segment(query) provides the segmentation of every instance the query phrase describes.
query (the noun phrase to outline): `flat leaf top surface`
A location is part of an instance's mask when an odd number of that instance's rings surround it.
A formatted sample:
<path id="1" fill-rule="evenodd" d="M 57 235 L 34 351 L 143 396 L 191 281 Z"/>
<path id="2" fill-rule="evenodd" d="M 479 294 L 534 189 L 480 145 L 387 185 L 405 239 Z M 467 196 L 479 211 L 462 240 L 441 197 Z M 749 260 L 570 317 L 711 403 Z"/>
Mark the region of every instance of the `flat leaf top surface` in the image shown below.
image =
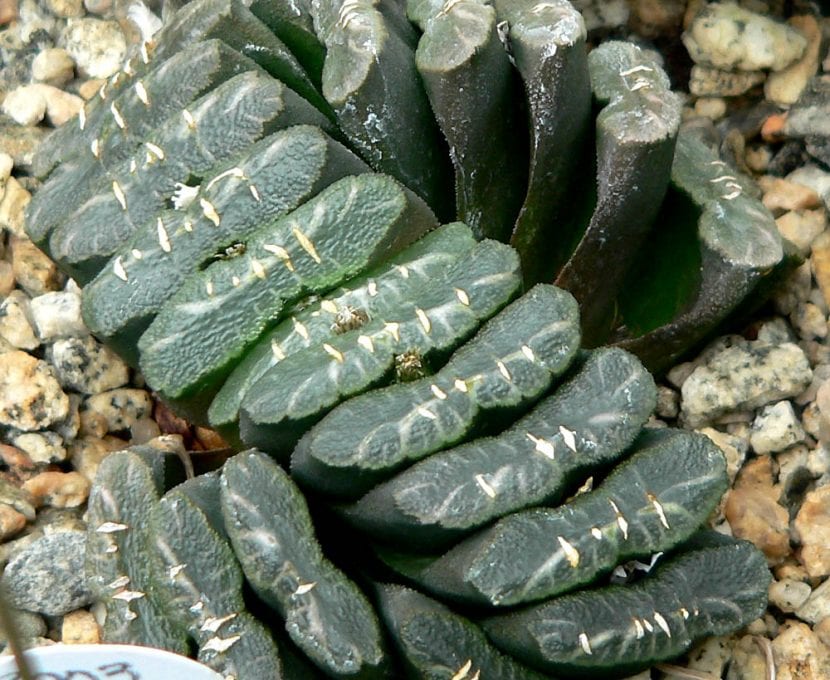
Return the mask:
<path id="1" fill-rule="evenodd" d="M 353 498 L 382 476 L 388 476 L 398 468 L 460 441 L 486 413 L 498 409 L 512 409 L 531 403 L 549 387 L 554 378 L 566 369 L 578 348 L 578 310 L 571 296 L 551 286 L 539 285 L 498 314 L 472 339 L 456 352 L 447 364 L 436 375 L 413 382 L 373 391 L 341 404 L 309 433 L 293 453 L 292 473 L 314 488 L 340 493 Z"/>
<path id="2" fill-rule="evenodd" d="M 248 451 L 239 454 L 225 464 L 222 475 L 222 508 L 231 541 L 249 581 L 264 600 L 276 607 L 286 619 L 286 628 L 294 641 L 321 667 L 342 675 L 356 675 L 380 664 L 383 659 L 380 630 L 370 605 L 355 584 L 323 558 L 303 496 L 279 466 L 261 452 Z"/>
<path id="3" fill-rule="evenodd" d="M 551 673 L 596 673 L 601 677 L 617 677 L 634 672 L 656 662 L 679 655 L 701 637 L 739 628 L 764 612 L 770 575 L 763 555 L 747 542 L 732 543 L 693 549 L 666 562 L 647 577 L 633 585 L 604 587 L 563 596 L 503 617 L 495 617 L 484 623 L 487 635 L 499 648 L 522 657 L 529 664 Z"/>
<path id="4" fill-rule="evenodd" d="M 669 550 L 692 535 L 706 520 L 727 488 L 726 463 L 720 450 L 706 437 L 678 431 L 661 431 L 641 439 L 636 451 L 626 462 L 616 468 L 600 486 L 555 509 L 543 508 L 516 513 L 503 518 L 492 528 L 463 542 L 428 567 L 421 576 L 421 581 L 450 595 L 455 594 L 482 603 L 494 605 L 512 605 L 547 598 L 592 582 L 600 575 L 629 560 L 647 558 L 655 553 Z"/>
<path id="5" fill-rule="evenodd" d="M 437 602 L 415 591 L 397 585 L 381 585 L 379 589 L 379 608 L 398 650 L 417 677 L 432 680 L 445 680 L 452 678 L 495 678 L 502 680 L 542 680 L 542 676 L 522 666 L 512 658 L 502 654 L 488 641 L 479 627 Z"/>
<path id="6" fill-rule="evenodd" d="M 480 0 L 452 0 L 437 6 L 438 10 L 430 15 L 424 26 L 424 34 L 419 42 L 416 57 L 419 71 L 450 71 L 464 65 L 469 59 L 485 46 L 492 36 L 495 19 L 495 12 L 492 6 Z"/>
<path id="7" fill-rule="evenodd" d="M 86 322 L 94 333 L 107 337 L 120 332 L 136 319 L 149 319 L 200 264 L 222 256 L 225 247 L 245 242 L 262 225 L 297 208 L 331 181 L 367 170 L 366 166 L 317 127 L 301 125 L 277 132 L 257 142 L 233 161 L 216 168 L 203 182 L 192 203 L 184 210 L 167 210 L 143 225 L 117 253 L 115 258 L 84 291 L 84 313 Z"/>
<path id="8" fill-rule="evenodd" d="M 318 419 L 339 402 L 381 381 L 394 367 L 397 356 L 414 351 L 429 363 L 431 355 L 443 355 L 468 338 L 483 321 L 493 315 L 514 296 L 520 285 L 517 257 L 511 249 L 495 241 L 484 241 L 477 244 L 468 257 L 419 289 L 414 297 L 401 300 L 386 318 L 376 318 L 360 329 L 342 335 L 328 343 L 295 353 L 269 370 L 251 389 L 242 404 L 242 437 L 248 444 L 275 447 L 286 437 L 292 445 L 307 426 L 303 419 Z M 300 422 L 299 434 L 293 431 Z M 273 426 L 260 432 L 261 426 Z"/>
<path id="9" fill-rule="evenodd" d="M 740 268 L 766 269 L 778 263 L 783 257 L 782 241 L 771 213 L 747 191 L 741 178 L 701 141 L 691 133 L 680 133 L 672 168 L 672 182 L 691 197 L 703 212 L 699 221 L 699 235 L 703 244 L 729 263 Z"/>
<path id="10" fill-rule="evenodd" d="M 571 379 L 508 430 L 496 437 L 480 439 L 429 457 L 376 487 L 347 510 L 348 518 L 368 531 L 400 544 L 439 544 L 508 513 L 560 497 L 580 475 L 584 478 L 592 469 L 610 464 L 630 445 L 654 408 L 655 390 L 652 378 L 634 357 L 619 349 L 597 350 Z"/>
<path id="11" fill-rule="evenodd" d="M 288 356 L 350 330 L 361 327 L 373 319 L 384 318 L 395 312 L 402 300 L 411 299 L 419 288 L 445 271 L 472 250 L 475 242 L 468 227 L 460 223 L 453 223 L 434 230 L 382 265 L 345 283 L 342 287 L 325 296 L 321 301 L 303 305 L 258 342 L 236 367 L 213 401 L 208 414 L 213 427 L 229 426 L 237 420 L 242 399 L 253 384 L 271 368 Z"/>
<path id="12" fill-rule="evenodd" d="M 290 214 L 261 228 L 249 238 L 245 254 L 215 263 L 188 279 L 163 308 L 141 340 L 142 370 L 150 385 L 173 399 L 192 394 L 224 371 L 280 314 L 284 305 L 310 293 L 326 291 L 392 254 L 433 227 L 435 219 L 424 205 L 392 179 L 379 175 L 367 175 L 342 179 Z"/>
<path id="13" fill-rule="evenodd" d="M 495 0 L 494 4 L 499 20 L 506 20 L 509 24 L 511 46 L 518 61 L 523 50 L 533 53 L 541 53 L 542 59 L 537 63 L 540 67 L 546 63 L 546 59 L 554 56 L 559 48 L 571 46 L 586 39 L 587 33 L 582 16 L 568 0 L 552 0 L 530 3 L 525 0 Z M 531 66 L 530 59 L 526 66 Z"/>

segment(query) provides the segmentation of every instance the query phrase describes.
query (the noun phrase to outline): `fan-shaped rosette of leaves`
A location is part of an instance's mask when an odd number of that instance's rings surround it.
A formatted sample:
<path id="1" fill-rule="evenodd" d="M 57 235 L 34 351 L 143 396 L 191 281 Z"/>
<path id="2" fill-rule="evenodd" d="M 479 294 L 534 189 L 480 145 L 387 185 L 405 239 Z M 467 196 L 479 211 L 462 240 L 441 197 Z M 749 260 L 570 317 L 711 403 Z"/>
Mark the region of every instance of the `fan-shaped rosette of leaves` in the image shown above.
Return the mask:
<path id="1" fill-rule="evenodd" d="M 107 611 L 106 637 L 197 651 L 199 657 L 228 676 L 260 678 L 324 673 L 334 677 L 539 677 L 525 665 L 605 677 L 677 655 L 705 633 L 735 629 L 757 614 L 767 581 L 749 547 L 689 544 L 725 487 L 724 461 L 703 438 L 679 433 L 642 434 L 655 402 L 654 382 L 638 358 L 618 347 L 578 352 L 610 339 L 662 369 L 758 296 L 792 262 L 771 218 L 739 176 L 679 124 L 680 105 L 658 63 L 634 45 L 610 41 L 587 52 L 585 24 L 569 2 L 450 0 L 195 0 L 185 5 L 79 115 L 40 148 L 34 170 L 45 182 L 28 209 L 28 234 L 83 286 L 83 314 L 94 333 L 140 369 L 152 390 L 191 420 L 216 426 L 233 442 L 261 449 L 240 454 L 219 470 L 169 490 L 146 450 L 124 454 L 103 465 L 89 504 L 91 588 Z M 699 559 L 711 564 L 711 582 L 677 590 L 672 612 L 631 610 L 641 627 L 590 614 L 599 605 L 629 612 L 631 592 L 650 604 L 678 574 L 699 578 Z M 601 580 L 624 561 L 657 553 L 677 553 L 642 584 L 606 591 Z M 528 652 L 547 607 L 562 607 L 578 628 L 552 628 L 553 647 Z M 519 607 L 500 637 L 496 607 Z M 439 598 L 379 584 L 393 577 Z"/>

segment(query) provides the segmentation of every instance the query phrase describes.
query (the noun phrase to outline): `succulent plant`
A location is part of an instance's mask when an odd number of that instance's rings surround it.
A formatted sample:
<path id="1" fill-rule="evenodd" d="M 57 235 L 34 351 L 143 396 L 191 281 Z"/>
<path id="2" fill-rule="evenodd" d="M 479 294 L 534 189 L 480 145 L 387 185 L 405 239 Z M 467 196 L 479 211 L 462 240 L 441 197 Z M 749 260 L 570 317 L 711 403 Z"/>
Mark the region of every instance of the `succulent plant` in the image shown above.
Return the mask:
<path id="1" fill-rule="evenodd" d="M 212 425 L 240 450 L 221 470 L 168 489 L 157 458 L 138 450 L 105 461 L 90 500 L 90 585 L 107 611 L 106 637 L 184 651 L 195 645 L 200 659 L 236 678 L 313 677 L 312 666 L 333 677 L 381 677 L 405 670 L 416 677 L 541 677 L 534 671 L 611 677 L 678 654 L 703 635 L 736 629 L 763 611 L 768 574 L 762 558 L 744 543 L 695 537 L 725 489 L 725 466 L 717 448 L 696 434 L 642 432 L 656 399 L 648 369 L 660 371 L 752 303 L 795 261 L 751 186 L 680 122 L 680 103 L 661 67 L 631 43 L 607 42 L 588 52 L 583 21 L 569 3 L 508 0 L 252 0 L 195 0 L 185 5 L 71 123 L 40 146 L 34 168 L 45 181 L 28 208 L 29 236 L 83 286 L 83 313 L 91 331 L 138 368 L 158 396 L 193 421 Z M 601 585 L 621 565 L 665 553 L 658 570 L 631 587 Z M 562 608 L 574 626 L 545 629 Z M 403 580 L 420 593 L 386 583 Z M 586 478 L 603 483 L 585 492 Z"/>

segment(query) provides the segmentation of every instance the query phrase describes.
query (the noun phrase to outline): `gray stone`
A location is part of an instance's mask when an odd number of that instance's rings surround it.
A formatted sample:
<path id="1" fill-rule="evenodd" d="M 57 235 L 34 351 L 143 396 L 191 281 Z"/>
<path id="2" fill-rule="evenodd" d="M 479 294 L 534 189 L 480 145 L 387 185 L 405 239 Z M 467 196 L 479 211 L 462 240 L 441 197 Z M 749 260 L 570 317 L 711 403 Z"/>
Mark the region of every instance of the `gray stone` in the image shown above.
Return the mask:
<path id="1" fill-rule="evenodd" d="M 51 367 L 47 363 L 21 351 L 13 351 L 0 354 L 0 424 L 23 431 L 35 431 L 47 429 L 53 424 L 61 422 L 67 417 L 69 410 L 69 401 L 56 379 Z"/>
<path id="2" fill-rule="evenodd" d="M 149 394 L 145 390 L 124 388 L 119 388 L 92 396 L 87 399 L 84 410 L 97 413 L 104 417 L 109 432 L 117 432 L 129 429 L 139 420 L 152 415 L 152 401 Z"/>
<path id="3" fill-rule="evenodd" d="M 691 70 L 689 85 L 689 91 L 694 95 L 700 97 L 722 97 L 737 96 L 764 82 L 766 75 L 764 71 L 727 71 L 703 65 L 694 65 Z"/>
<path id="4" fill-rule="evenodd" d="M 587 30 L 617 28 L 626 24 L 629 17 L 629 7 L 626 0 L 572 0 L 572 4 L 578 9 L 583 16 Z"/>
<path id="5" fill-rule="evenodd" d="M 13 437 L 12 442 L 15 446 L 25 452 L 35 464 L 47 464 L 65 461 L 68 455 L 61 436 L 54 432 L 47 431 L 43 432 L 22 433 Z"/>
<path id="6" fill-rule="evenodd" d="M 55 291 L 38 296 L 32 299 L 30 305 L 30 311 L 35 330 L 39 338 L 45 342 L 52 342 L 59 338 L 87 336 L 89 332 L 84 323 L 81 314 L 81 298 L 77 293 L 62 291 Z"/>
<path id="7" fill-rule="evenodd" d="M 15 610 L 8 613 L 13 617 L 17 631 L 21 638 L 27 639 L 40 638 L 45 636 L 47 632 L 47 626 L 45 620 L 37 614 L 22 610 Z M 8 640 L 5 630 L 0 627 L 0 644 L 6 644 Z"/>
<path id="8" fill-rule="evenodd" d="M 0 503 L 7 505 L 23 515 L 29 521 L 35 520 L 36 514 L 33 497 L 30 493 L 19 487 L 4 479 L 0 478 Z"/>
<path id="9" fill-rule="evenodd" d="M 50 616 L 59 616 L 90 603 L 93 597 L 86 585 L 84 564 L 86 543 L 86 533 L 77 531 L 65 531 L 41 537 L 11 559 L 3 572 L 2 582 L 12 606 Z"/>
<path id="10" fill-rule="evenodd" d="M 705 435 L 710 439 L 720 448 L 726 458 L 727 466 L 727 471 L 730 481 L 730 483 L 734 481 L 738 471 L 741 467 L 746 458 L 749 446 L 746 439 L 732 434 L 721 432 L 710 427 L 698 429 L 698 432 Z"/>
<path id="11" fill-rule="evenodd" d="M 780 451 L 805 440 L 806 434 L 790 402 L 783 400 L 763 408 L 753 421 L 750 436 L 750 443 L 754 451 L 758 454 L 770 453 Z"/>
<path id="12" fill-rule="evenodd" d="M 709 65 L 725 70 L 755 71 L 768 69 L 778 71 L 788 66 L 801 57 L 806 49 L 807 41 L 800 33 L 789 26 L 731 3 L 714 3 L 705 7 L 694 19 L 682 37 L 683 42 L 695 63 Z"/>
<path id="13" fill-rule="evenodd" d="M 791 343 L 775 346 L 764 343 L 747 341 L 734 336 L 729 343 L 722 344 L 687 378 L 682 387 L 681 418 L 689 427 L 698 427 L 730 412 L 758 408 L 777 401 L 798 395 L 810 384 L 812 374 L 807 357 L 801 348 Z"/>
<path id="14" fill-rule="evenodd" d="M 57 340 L 51 347 L 47 355 L 63 388 L 87 394 L 96 394 L 117 388 L 126 384 L 129 378 L 129 371 L 127 366 L 113 351 L 99 343 L 91 335 L 81 338 L 68 338 Z"/>
<path id="15" fill-rule="evenodd" d="M 828 332 L 826 317 L 819 307 L 809 301 L 798 305 L 790 317 L 794 328 L 796 329 L 800 337 L 807 340 L 826 337 Z"/>
<path id="16" fill-rule="evenodd" d="M 790 327 L 784 319 L 780 317 L 775 317 L 773 319 L 763 322 L 758 329 L 757 340 L 766 344 L 775 345 L 790 342 L 794 342 L 796 339 L 795 335 Z"/>
<path id="17" fill-rule="evenodd" d="M 19 349 L 32 350 L 39 346 L 40 342 L 37 338 L 30 322 L 30 300 L 24 292 L 19 290 L 13 290 L 0 305 L 0 335 L 12 346 Z"/>
<path id="18" fill-rule="evenodd" d="M 679 393 L 667 386 L 659 385 L 657 393 L 657 402 L 655 411 L 658 416 L 662 418 L 676 418 L 679 412 Z"/>
<path id="19" fill-rule="evenodd" d="M 783 131 L 786 136 L 796 138 L 814 136 L 827 137 L 830 133 L 830 89 L 830 80 L 820 76 L 811 79 L 799 99 L 789 110 Z"/>
<path id="20" fill-rule="evenodd" d="M 830 616 L 830 579 L 825 581 L 813 590 L 809 598 L 795 611 L 795 615 L 800 619 L 814 625 L 824 618 Z"/>
<path id="21" fill-rule="evenodd" d="M 118 22 L 89 18 L 69 20 L 61 38 L 63 46 L 74 60 L 80 75 L 91 78 L 108 78 L 119 70 L 126 57 L 126 40 Z"/>

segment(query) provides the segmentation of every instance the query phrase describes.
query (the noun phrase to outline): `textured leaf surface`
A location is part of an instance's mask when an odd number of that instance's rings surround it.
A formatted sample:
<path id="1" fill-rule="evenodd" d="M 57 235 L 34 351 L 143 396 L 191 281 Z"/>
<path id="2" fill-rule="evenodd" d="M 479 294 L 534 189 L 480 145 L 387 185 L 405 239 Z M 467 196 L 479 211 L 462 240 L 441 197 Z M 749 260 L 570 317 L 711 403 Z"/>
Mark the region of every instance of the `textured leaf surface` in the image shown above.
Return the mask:
<path id="1" fill-rule="evenodd" d="M 434 6 L 423 26 L 424 30 L 415 55 L 415 63 L 425 86 L 434 115 L 448 144 L 455 172 L 456 211 L 458 218 L 468 224 L 477 236 L 507 240 L 520 207 L 525 181 L 525 158 L 518 135 L 518 113 L 514 106 L 512 68 L 496 31 L 496 12 L 488 3 L 480 0 L 461 0 Z"/>
<path id="2" fill-rule="evenodd" d="M 512 605 L 543 599 L 589 584 L 619 564 L 669 550 L 688 538 L 706 521 L 728 486 L 724 455 L 707 437 L 675 430 L 651 432 L 641 436 L 634 454 L 612 472 L 602 485 L 555 509 L 541 508 L 508 515 L 491 528 L 466 540 L 434 562 L 417 577 L 419 582 L 442 594 L 487 605 Z"/>
<path id="3" fill-rule="evenodd" d="M 208 414 L 211 425 L 233 439 L 238 438 L 237 422 L 242 399 L 254 383 L 281 360 L 302 349 L 316 345 L 349 329 L 341 324 L 342 318 L 357 326 L 376 318 L 384 318 L 395 311 L 401 300 L 410 299 L 420 286 L 439 275 L 469 253 L 475 242 L 468 227 L 459 222 L 437 228 L 378 268 L 349 281 L 341 288 L 327 295 L 319 302 L 303 305 L 258 342 L 236 367 L 211 404 Z M 365 320 L 355 315 L 365 314 Z"/>
<path id="4" fill-rule="evenodd" d="M 763 279 L 785 263 L 783 244 L 771 214 L 748 190 L 743 179 L 690 131 L 680 131 L 672 168 L 672 184 L 677 194 L 685 198 L 686 219 L 697 219 L 697 238 L 689 240 L 684 249 L 696 249 L 699 253 L 695 259 L 679 252 L 677 239 L 662 240 L 657 247 L 648 250 L 648 259 L 640 258 L 620 295 L 622 317 L 630 330 L 615 338 L 620 345 L 636 353 L 654 371 L 663 370 L 674 363 L 683 351 L 708 335 L 742 304 Z M 667 310 L 654 302 L 664 297 L 662 291 L 671 279 L 660 274 L 658 262 L 683 262 L 685 278 L 680 284 L 690 289 L 677 292 L 683 301 L 682 308 Z"/>
<path id="5" fill-rule="evenodd" d="M 426 680 L 447 680 L 458 679 L 541 680 L 544 676 L 522 666 L 510 657 L 502 654 L 487 640 L 480 628 L 465 618 L 454 613 L 443 605 L 412 590 L 394 585 L 381 585 L 379 589 L 379 609 L 398 651 L 406 661 L 409 677 Z"/>
<path id="6" fill-rule="evenodd" d="M 95 597 L 107 610 L 102 632 L 103 639 L 110 643 L 138 644 L 167 649 L 179 653 L 187 653 L 185 635 L 174 629 L 150 595 L 150 575 L 148 561 L 134 558 L 143 553 L 150 511 L 159 497 L 159 486 L 150 469 L 134 451 L 115 452 L 101 461 L 88 502 L 86 563 L 87 585 Z"/>
<path id="7" fill-rule="evenodd" d="M 509 51 L 523 82 L 529 117 L 530 143 L 530 168 L 527 192 L 510 240 L 520 253 L 526 283 L 550 279 L 567 259 L 575 239 L 574 231 L 582 226 L 575 217 L 576 207 L 583 201 L 576 183 L 578 162 L 586 153 L 591 109 L 591 99 L 586 46 L 586 29 L 581 16 L 567 0 L 531 4 L 522 0 L 497 0 L 494 4 L 498 22 L 506 22 Z"/>
<path id="8" fill-rule="evenodd" d="M 304 498 L 282 469 L 261 452 L 246 451 L 229 460 L 223 468 L 221 494 L 222 509 L 230 539 L 248 580 L 261 598 L 279 611 L 286 621 L 286 628 L 291 638 L 318 666 L 337 677 L 369 678 L 379 676 L 384 658 L 378 622 L 370 605 L 357 586 L 322 556 Z"/>
<path id="9" fill-rule="evenodd" d="M 235 361 L 280 315 L 285 305 L 311 293 L 328 291 L 368 267 L 389 257 L 436 225 L 428 207 L 390 178 L 378 175 L 364 175 L 340 180 L 288 215 L 262 227 L 248 239 L 246 253 L 232 259 L 216 262 L 190 278 L 164 306 L 140 341 L 141 369 L 149 384 L 167 399 L 180 400 L 195 396 L 202 400 L 199 419 L 203 420 L 209 401 Z"/>
<path id="10" fill-rule="evenodd" d="M 594 347 L 604 341 L 611 329 L 615 296 L 629 268 L 639 252 L 661 204 L 668 184 L 682 104 L 680 96 L 671 92 L 669 79 L 658 63 L 632 43 L 610 41 L 592 51 L 588 59 L 594 96 L 603 107 L 596 120 L 597 172 L 598 197 L 594 212 L 582 238 L 557 278 L 557 284 L 571 291 L 583 307 L 582 328 L 587 344 Z"/>
<path id="11" fill-rule="evenodd" d="M 508 430 L 496 437 L 480 439 L 432 456 L 379 485 L 346 510 L 348 518 L 366 531 L 403 547 L 441 545 L 504 514 L 561 498 L 574 482 L 615 461 L 633 441 L 655 406 L 655 390 L 652 378 L 634 357 L 618 349 L 597 350 L 571 379 Z"/>
<path id="12" fill-rule="evenodd" d="M 292 474 L 311 488 L 354 500 L 401 467 L 463 440 L 481 420 L 500 411 L 512 412 L 535 401 L 548 389 L 554 378 L 565 370 L 576 353 L 579 344 L 578 309 L 570 295 L 551 286 L 539 285 L 497 315 L 472 339 L 456 352 L 450 360 L 436 375 L 413 382 L 372 391 L 341 404 L 302 439 L 292 456 Z"/>
<path id="13" fill-rule="evenodd" d="M 284 671 L 274 642 L 265 626 L 250 613 L 243 611 L 237 614 L 215 620 L 204 626 L 200 640 L 197 660 L 215 670 L 224 678 L 267 680 L 291 679 Z"/>
<path id="14" fill-rule="evenodd" d="M 326 48 L 326 57 L 322 78 L 323 95 L 336 111 L 338 123 L 353 145 L 374 169 L 393 175 L 427 201 L 443 219 L 452 211 L 446 200 L 447 169 L 439 132 L 415 67 L 414 54 L 415 32 L 396 8 L 398 3 L 375 0 L 312 0 L 311 10 L 317 35 Z"/>
<path id="15" fill-rule="evenodd" d="M 244 443 L 286 456 L 311 424 L 344 399 L 388 379 L 398 357 L 415 352 L 429 365 L 433 360 L 442 358 L 472 334 L 482 321 L 493 315 L 515 295 L 520 285 L 517 257 L 509 247 L 494 241 L 485 241 L 478 244 L 465 259 L 419 289 L 414 297 L 401 299 L 389 316 L 375 319 L 360 329 L 342 335 L 328 343 L 297 352 L 272 368 L 252 387 L 242 404 L 240 427 Z"/>
<path id="16" fill-rule="evenodd" d="M 213 169 L 186 210 L 168 210 L 142 225 L 130 241 L 116 253 L 113 260 L 84 291 L 84 317 L 91 331 L 137 363 L 136 343 L 165 301 L 171 297 L 187 277 L 233 244 L 243 244 L 263 225 L 297 208 L 336 180 L 369 170 L 360 160 L 316 127 L 297 125 L 264 138 L 236 158 Z"/>
<path id="17" fill-rule="evenodd" d="M 659 567 L 650 575 L 634 585 L 612 586 L 566 595 L 516 613 L 490 619 L 484 625 L 487 635 L 497 646 L 546 672 L 602 678 L 620 677 L 634 673 L 656 662 L 678 656 L 702 637 L 739 629 L 764 612 L 770 576 L 764 556 L 750 544 L 725 538 L 721 541 L 682 553 Z"/>

